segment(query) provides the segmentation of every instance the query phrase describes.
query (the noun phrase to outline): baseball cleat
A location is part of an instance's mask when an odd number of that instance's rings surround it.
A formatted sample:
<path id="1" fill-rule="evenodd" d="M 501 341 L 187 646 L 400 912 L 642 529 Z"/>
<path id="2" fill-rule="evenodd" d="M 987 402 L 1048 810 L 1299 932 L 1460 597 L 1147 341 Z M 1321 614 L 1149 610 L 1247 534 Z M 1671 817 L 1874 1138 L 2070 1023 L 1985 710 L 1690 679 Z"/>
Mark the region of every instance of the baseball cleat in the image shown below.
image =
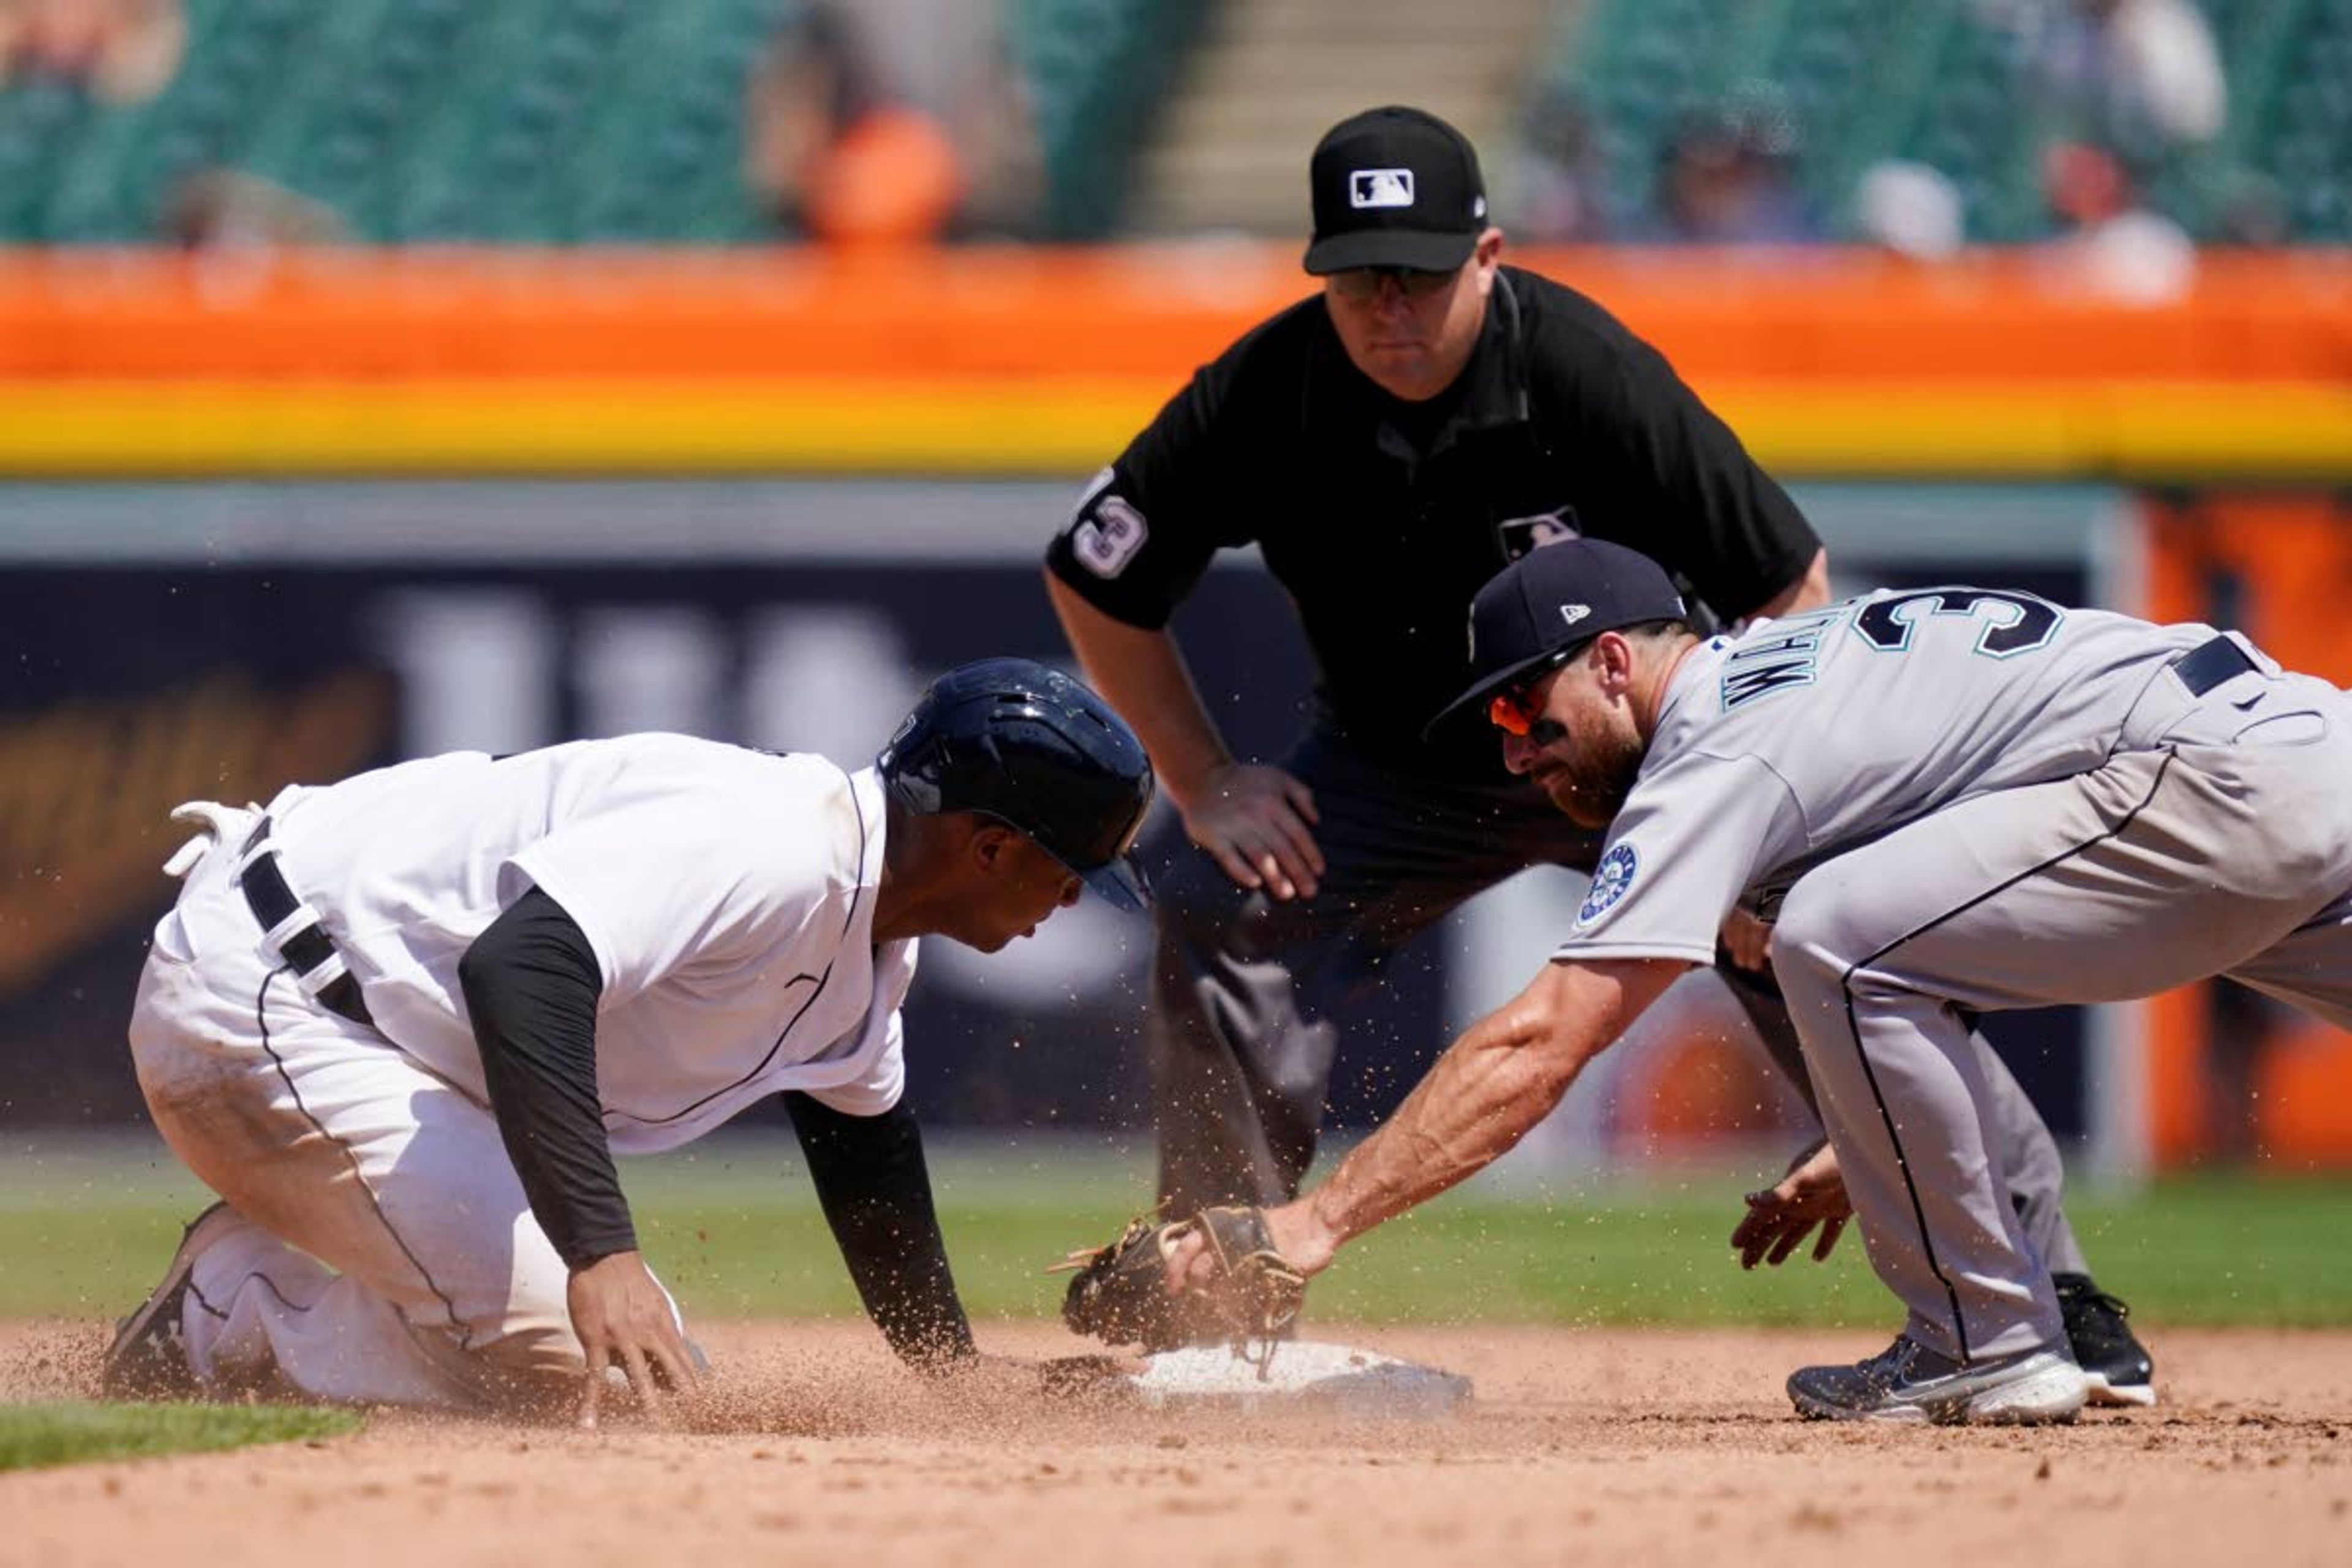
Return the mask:
<path id="1" fill-rule="evenodd" d="M 2128 1326 L 2129 1307 L 2116 1297 L 2100 1290 L 2088 1274 L 2053 1273 L 2052 1277 L 2056 1289 L 2068 1342 L 2088 1384 L 2090 1403 L 2096 1405 L 2148 1407 L 2157 1404 L 2151 1356 Z"/>
<path id="2" fill-rule="evenodd" d="M 101 1363 L 101 1391 L 109 1399 L 193 1399 L 202 1391 L 187 1357 L 184 1333 L 184 1312 L 191 1294 L 193 1262 L 216 1234 L 236 1218 L 226 1202 L 215 1202 L 188 1225 L 161 1281 L 134 1312 L 121 1321 Z"/>
<path id="3" fill-rule="evenodd" d="M 1799 1415 L 1811 1418 L 1948 1424 L 2034 1424 L 2072 1421 L 2086 1401 L 2086 1377 L 2060 1345 L 1964 1365 L 1904 1335 L 1879 1355 L 1852 1366 L 1820 1366 L 1802 1368 L 1790 1377 L 1786 1389 Z"/>

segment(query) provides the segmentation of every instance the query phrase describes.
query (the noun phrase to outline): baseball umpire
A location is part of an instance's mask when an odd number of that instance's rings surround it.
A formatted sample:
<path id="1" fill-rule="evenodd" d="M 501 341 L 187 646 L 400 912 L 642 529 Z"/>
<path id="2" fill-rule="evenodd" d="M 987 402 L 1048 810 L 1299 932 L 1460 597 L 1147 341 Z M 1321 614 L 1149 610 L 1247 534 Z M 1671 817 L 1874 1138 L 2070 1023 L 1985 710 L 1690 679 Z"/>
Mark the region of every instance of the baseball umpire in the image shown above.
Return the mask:
<path id="1" fill-rule="evenodd" d="M 590 1425 L 611 1365 L 650 1404 L 659 1384 L 693 1385 L 698 1369 L 673 1302 L 644 1261 L 612 1156 L 682 1145 L 771 1094 L 783 1093 L 821 1203 L 867 1310 L 899 1357 L 921 1369 L 956 1371 L 980 1360 L 945 1258 L 917 1125 L 905 1103 L 900 1006 L 928 933 L 994 952 L 1092 889 L 1122 908 L 1148 901 L 1129 849 L 1154 789 L 1143 747 L 1120 719 L 1080 682 L 1024 659 L 990 659 L 952 670 L 932 685 L 868 769 L 659 733 L 576 742 L 506 757 L 457 752 L 279 794 L 265 810 L 198 804 L 175 815 L 203 829 L 171 863 L 185 886 L 156 931 L 129 1031 L 140 1081 L 155 1122 L 178 1156 L 224 1200 L 193 1224 L 158 1288 L 123 1326 L 105 1358 L 105 1384 L 117 1394 L 278 1391 L 331 1400 L 482 1409 L 543 1408 L 575 1394 Z"/>
<path id="2" fill-rule="evenodd" d="M 1967 1034 L 1983 1010 L 2126 999 L 2221 973 L 2345 1027 L 2352 1016 L 2352 698 L 2323 679 L 2285 672 L 2239 637 L 1968 586 L 1882 592 L 1710 641 L 1691 634 L 1675 584 L 1638 552 L 1591 540 L 1533 553 L 1502 573 L 1474 603 L 1476 656 L 1455 707 L 1490 719 L 1508 765 L 1580 818 L 1614 822 L 1591 890 L 1553 959 L 1520 994 L 1458 1038 L 1393 1117 L 1305 1198 L 1262 1216 L 1288 1279 L 1324 1268 L 1339 1244 L 1466 1177 L 1510 1147 L 1679 973 L 1713 956 L 1717 921 L 1738 904 L 1775 921 L 1771 952 L 1874 1268 L 1908 1312 L 1889 1350 L 1855 1365 L 1802 1368 L 1787 1385 L 1800 1413 L 1832 1418 L 2026 1422 L 2069 1419 L 2086 1398 L 2053 1281 L 1993 1156 L 2000 1110 Z M 1215 1273 L 1188 1234 L 1170 1265 L 1180 1283 Z"/>
<path id="3" fill-rule="evenodd" d="M 1502 771 L 1490 743 L 1423 741 L 1423 721 L 1465 679 L 1464 608 L 1493 573 L 1542 543 L 1580 536 L 1617 540 L 1658 560 L 1721 620 L 1807 610 L 1828 600 L 1826 552 L 1788 497 L 1654 351 L 1584 295 L 1502 261 L 1474 149 L 1455 129 L 1420 110 L 1390 106 L 1350 117 L 1323 137 L 1309 163 L 1314 232 L 1304 263 L 1321 292 L 1258 326 L 1200 372 L 1094 483 L 1047 554 L 1047 590 L 1089 678 L 1138 727 L 1197 855 L 1180 847 L 1160 881 L 1150 1015 L 1162 1205 L 1179 1215 L 1218 1203 L 1276 1203 L 1294 1194 L 1314 1153 L 1339 1041 L 1334 1017 L 1402 948 L 1468 897 L 1535 863 L 1592 868 L 1601 839 Z M 1168 621 L 1214 552 L 1255 542 L 1294 601 L 1320 671 L 1313 719 L 1277 767 L 1237 762 L 1195 689 Z M 2152 1399 L 2151 1368 L 2115 1299 L 2096 1289 L 2062 1208 L 2060 1160 L 2044 1124 L 1996 1056 L 1978 1043 L 2004 1130 L 1996 1152 L 2041 1252 L 2062 1272 L 2077 1349 L 2120 1399 Z M 1813 1223 L 1843 1214 L 1833 1177 L 1801 1161 L 1779 1187 L 1754 1196 L 1740 1232 L 1746 1258 L 1779 1261 Z M 1736 919 L 1726 930 L 1746 962 L 1722 967 L 1775 1060 L 1801 1091 L 1810 1091 L 1786 1009 L 1761 967 L 1759 928 Z"/>

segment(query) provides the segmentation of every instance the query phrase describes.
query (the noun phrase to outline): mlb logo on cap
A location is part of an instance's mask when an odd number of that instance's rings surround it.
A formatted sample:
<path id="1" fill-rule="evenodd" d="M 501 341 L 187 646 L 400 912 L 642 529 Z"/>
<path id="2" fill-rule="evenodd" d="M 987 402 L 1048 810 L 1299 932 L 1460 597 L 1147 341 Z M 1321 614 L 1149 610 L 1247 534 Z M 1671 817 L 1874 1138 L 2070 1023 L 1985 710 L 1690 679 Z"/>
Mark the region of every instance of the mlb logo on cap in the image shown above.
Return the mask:
<path id="1" fill-rule="evenodd" d="M 1414 174 L 1409 167 L 1354 170 L 1350 177 L 1349 198 L 1351 206 L 1358 209 L 1410 207 L 1414 201 Z"/>
<path id="2" fill-rule="evenodd" d="M 1314 234 L 1304 261 L 1308 273 L 1322 275 L 1360 268 L 1396 268 L 1435 272 L 1454 272 L 1468 260 L 1485 226 L 1486 197 L 1475 151 L 1460 132 L 1423 110 L 1386 105 L 1349 117 L 1324 135 L 1309 162 Z"/>

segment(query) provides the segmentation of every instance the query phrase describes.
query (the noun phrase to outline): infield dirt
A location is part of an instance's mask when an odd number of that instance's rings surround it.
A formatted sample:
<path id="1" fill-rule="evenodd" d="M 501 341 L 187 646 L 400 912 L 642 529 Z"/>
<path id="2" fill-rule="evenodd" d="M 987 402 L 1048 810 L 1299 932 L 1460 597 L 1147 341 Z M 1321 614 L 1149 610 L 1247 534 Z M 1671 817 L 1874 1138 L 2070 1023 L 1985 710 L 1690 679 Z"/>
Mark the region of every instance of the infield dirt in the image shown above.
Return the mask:
<path id="1" fill-rule="evenodd" d="M 1006 1390 L 938 1392 L 900 1373 L 863 1324 L 705 1324 L 725 1384 L 682 1432 L 617 1419 L 599 1435 L 379 1411 L 355 1437 L 235 1453 L 0 1474 L 0 1564 L 224 1563 L 242 1568 L 415 1568 L 416 1564 L 803 1563 L 873 1568 L 1087 1561 L 1307 1568 L 1371 1564 L 1582 1563 L 1793 1564 L 2180 1563 L 2259 1561 L 2267 1568 L 2352 1563 L 2352 1333 L 2151 1330 L 2166 1404 L 2151 1412 L 2090 1412 L 2077 1426 L 2028 1431 L 1866 1427 L 1797 1422 L 1779 1390 L 1787 1370 L 1808 1360 L 1853 1360 L 1882 1346 L 1862 1333 L 1517 1329 L 1314 1331 L 1472 1375 L 1479 1396 L 1468 1416 L 1443 1423 L 1343 1423 L 1299 1413 L 1152 1412 L 1084 1398 L 1041 1403 Z M 0 1325 L 0 1400 L 88 1396 L 102 1331 L 94 1325 Z M 1059 1356 L 1083 1349 L 1057 1329 L 983 1323 L 982 1342 L 999 1352 Z"/>

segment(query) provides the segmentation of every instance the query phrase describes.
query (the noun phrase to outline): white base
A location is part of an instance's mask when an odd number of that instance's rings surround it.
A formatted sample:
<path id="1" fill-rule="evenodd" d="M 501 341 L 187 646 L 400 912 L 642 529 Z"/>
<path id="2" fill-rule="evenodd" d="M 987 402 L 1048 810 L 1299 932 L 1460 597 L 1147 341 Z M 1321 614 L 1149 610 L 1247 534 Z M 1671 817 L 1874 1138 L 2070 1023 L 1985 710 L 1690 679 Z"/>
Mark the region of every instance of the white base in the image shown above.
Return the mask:
<path id="1" fill-rule="evenodd" d="M 2152 1408 L 2158 1401 L 2152 1384 L 2111 1384 L 2103 1374 L 2086 1373 L 2087 1402 L 2093 1406 Z"/>
<path id="2" fill-rule="evenodd" d="M 1158 1353 L 1146 1359 L 1146 1370 L 1128 1379 L 1147 1404 L 1162 1407 L 1209 1402 L 1262 1409 L 1306 1407 L 1381 1418 L 1441 1418 L 1458 1414 L 1472 1398 L 1470 1379 L 1364 1350 L 1329 1343 L 1286 1342 L 1276 1344 L 1264 1368 L 1224 1346 L 1196 1347 Z"/>

